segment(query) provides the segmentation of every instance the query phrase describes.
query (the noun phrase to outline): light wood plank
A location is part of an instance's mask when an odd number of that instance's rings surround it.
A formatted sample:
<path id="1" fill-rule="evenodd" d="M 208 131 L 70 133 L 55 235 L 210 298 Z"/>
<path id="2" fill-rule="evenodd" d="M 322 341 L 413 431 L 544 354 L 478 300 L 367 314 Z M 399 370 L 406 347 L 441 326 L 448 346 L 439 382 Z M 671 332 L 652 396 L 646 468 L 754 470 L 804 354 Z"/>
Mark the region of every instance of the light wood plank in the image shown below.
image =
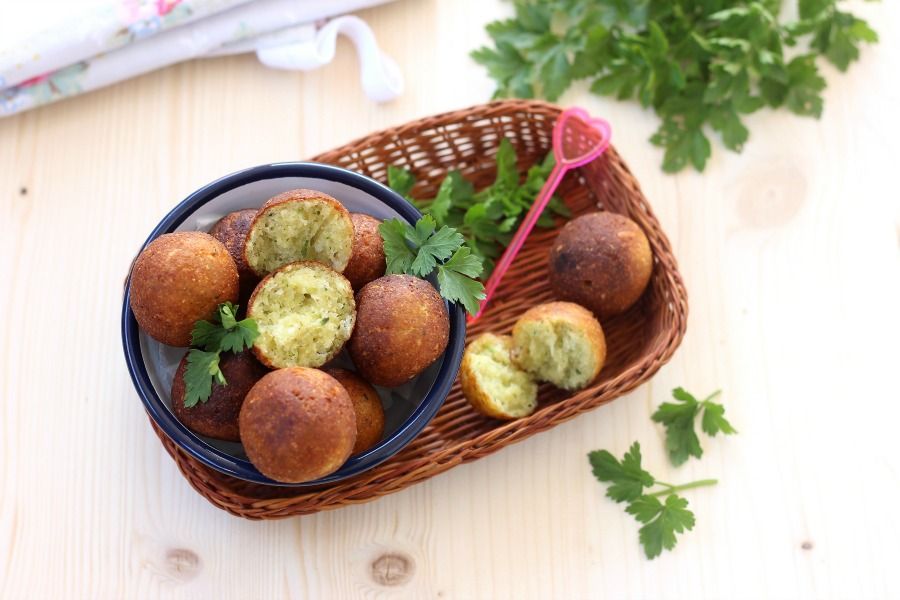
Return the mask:
<path id="1" fill-rule="evenodd" d="M 659 152 L 647 143 L 656 120 L 637 106 L 589 96 L 582 85 L 562 98 L 612 120 L 616 146 L 636 173 L 674 245 L 690 291 L 690 327 L 680 351 L 653 381 L 614 403 L 485 459 L 373 503 L 280 522 L 248 523 L 214 509 L 186 484 L 150 429 L 120 356 L 119 319 L 123 276 L 134 253 L 157 220 L 190 191 L 223 174 L 254 164 L 304 158 L 378 128 L 486 100 L 492 84 L 465 53 L 485 40 L 482 24 L 509 11 L 508 4 L 492 1 L 405 0 L 364 13 L 407 77 L 407 93 L 395 102 L 377 107 L 362 97 L 353 50 L 341 42 L 335 65 L 309 75 L 268 71 L 246 56 L 184 64 L 0 122 L 0 298 L 5 316 L 0 342 L 0 597 L 95 598 L 133 597 L 596 598 L 888 598 L 900 595 L 892 567 L 898 557 L 900 481 L 896 446 L 900 212 L 895 176 L 900 140 L 900 8 L 894 3 L 852 5 L 869 16 L 883 38 L 845 75 L 829 69 L 825 113 L 819 122 L 771 112 L 751 117 L 752 139 L 741 156 L 717 150 L 705 174 L 662 175 Z M 641 441 L 649 468 L 667 481 L 719 476 L 720 485 L 688 494 L 699 521 L 674 552 L 649 563 L 639 552 L 636 525 L 590 476 L 584 453 L 600 446 L 621 454 L 633 440 Z M 702 393 L 719 388 L 740 436 L 704 442 L 706 457 L 677 469 L 669 466 L 649 415 L 677 384 Z"/>

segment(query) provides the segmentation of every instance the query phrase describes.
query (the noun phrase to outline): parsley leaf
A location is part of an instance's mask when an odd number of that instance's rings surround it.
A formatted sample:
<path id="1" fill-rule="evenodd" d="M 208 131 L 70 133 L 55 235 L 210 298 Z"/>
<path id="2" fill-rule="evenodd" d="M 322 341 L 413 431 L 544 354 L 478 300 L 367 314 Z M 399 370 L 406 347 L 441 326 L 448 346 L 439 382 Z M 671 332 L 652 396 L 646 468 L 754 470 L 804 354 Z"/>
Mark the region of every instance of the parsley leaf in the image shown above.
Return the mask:
<path id="1" fill-rule="evenodd" d="M 641 467 L 641 456 L 639 443 L 635 442 L 620 462 L 610 453 L 605 450 L 590 452 L 589 459 L 595 477 L 601 482 L 613 482 L 607 490 L 607 496 L 618 502 L 637 500 L 643 493 L 643 488 L 653 486 L 655 482 L 654 478 Z"/>
<path id="2" fill-rule="evenodd" d="M 219 368 L 220 354 L 216 351 L 205 351 L 197 349 L 191 349 L 188 354 L 187 365 L 184 374 L 185 387 L 184 406 L 188 408 L 195 406 L 198 402 L 207 400 L 211 394 L 213 379 L 221 384 L 226 385 L 224 376 Z"/>
<path id="3" fill-rule="evenodd" d="M 206 402 L 211 394 L 214 381 L 221 385 L 227 385 L 227 381 L 219 367 L 220 355 L 222 351 L 240 352 L 252 346 L 259 334 L 258 326 L 253 319 L 247 318 L 237 321 L 238 306 L 226 302 L 219 305 L 213 322 L 202 320 L 196 322 L 192 331 L 191 345 L 203 348 L 190 350 L 187 357 L 187 364 L 184 375 L 185 387 L 184 405 L 187 409 L 194 406 L 199 402 Z"/>
<path id="4" fill-rule="evenodd" d="M 419 249 L 410 267 L 409 272 L 420 277 L 426 276 L 433 271 L 440 261 L 447 260 L 464 242 L 462 235 L 452 228 L 444 226 L 435 232 L 436 224 L 432 216 L 426 215 L 416 222 L 414 237 L 410 241 Z"/>
<path id="5" fill-rule="evenodd" d="M 387 173 L 388 185 L 395 191 L 402 196 L 409 199 L 409 193 L 416 182 L 415 178 L 410 171 L 391 165 L 389 165 Z"/>
<path id="6" fill-rule="evenodd" d="M 386 270 L 387 274 L 400 274 L 407 273 L 411 268 L 412 264 L 416 257 L 406 240 L 407 225 L 396 219 L 389 219 L 379 225 L 379 231 L 383 240 L 387 266 Z"/>
<path id="7" fill-rule="evenodd" d="M 250 348 L 259 334 L 259 330 L 255 320 L 249 318 L 235 322 L 234 326 L 223 335 L 219 348 L 223 351 L 229 351 L 237 354 L 246 348 Z"/>
<path id="8" fill-rule="evenodd" d="M 663 549 L 672 550 L 677 542 L 677 535 L 694 528 L 695 516 L 688 508 L 688 502 L 675 492 L 717 484 L 716 480 L 709 479 L 678 485 L 669 484 L 655 480 L 653 476 L 641 467 L 640 445 L 635 441 L 620 461 L 606 450 L 589 452 L 588 456 L 594 475 L 599 481 L 610 483 L 606 495 L 618 503 L 627 502 L 626 512 L 632 515 L 642 525 L 639 530 L 639 540 L 648 559 L 652 559 L 660 555 Z M 649 488 L 661 485 L 661 490 L 645 492 L 644 488 Z M 659 497 L 666 497 L 663 502 Z"/>
<path id="9" fill-rule="evenodd" d="M 640 522 L 645 524 L 639 529 L 639 540 L 644 548 L 647 558 L 652 559 L 660 555 L 663 549 L 672 550 L 677 543 L 676 534 L 693 529 L 695 522 L 694 514 L 687 509 L 688 501 L 675 494 L 667 495 L 665 503 L 660 502 L 655 496 L 643 496 L 633 502 L 626 508 L 626 512 L 633 515 Z"/>
<path id="10" fill-rule="evenodd" d="M 442 296 L 449 300 L 461 303 L 469 314 L 476 314 L 480 306 L 479 302 L 485 298 L 484 286 L 480 281 L 470 278 L 459 272 L 442 265 L 438 267 L 437 279 Z"/>
<path id="11" fill-rule="evenodd" d="M 474 256 L 483 262 L 482 278 L 486 279 L 493 269 L 493 260 L 500 255 L 542 188 L 555 164 L 551 151 L 542 162 L 529 167 L 524 182 L 520 184 L 517 152 L 508 138 L 500 141 L 495 155 L 496 173 L 492 184 L 476 193 L 473 184 L 455 170 L 446 174 L 434 199 L 411 200 L 427 216 L 432 217 L 437 228 L 448 227 L 456 230 L 462 237 Z M 391 245 L 396 263 L 392 272 L 389 258 L 388 272 L 411 273 L 429 272 L 433 267 L 430 254 L 416 255 L 411 250 L 421 245 L 422 235 L 418 234 L 406 239 L 413 245 L 408 256 L 399 243 L 401 233 L 399 227 L 385 238 L 386 243 Z M 571 212 L 558 196 L 553 196 L 536 224 L 540 227 L 551 228 L 555 226 L 554 215 L 570 218 Z M 393 165 L 389 170 L 388 184 L 397 191 L 406 194 L 409 189 L 403 182 L 415 180 L 412 174 Z M 419 258 L 418 262 L 412 268 L 412 262 Z M 542 21 L 532 15 L 536 23 Z M 438 263 L 447 257 L 435 259 Z"/>
<path id="12" fill-rule="evenodd" d="M 714 436 L 720 432 L 727 435 L 738 433 L 724 417 L 724 407 L 707 399 L 704 403 L 704 411 L 701 423 L 701 427 L 704 432 L 710 436 Z"/>
<path id="13" fill-rule="evenodd" d="M 214 351 L 218 349 L 222 338 L 225 332 L 219 324 L 209 322 L 209 321 L 202 320 L 196 322 L 192 330 L 191 341 L 192 346 L 203 348 L 210 351 Z"/>
<path id="14" fill-rule="evenodd" d="M 702 401 L 698 401 L 694 396 L 679 387 L 671 391 L 676 403 L 662 403 L 651 417 L 653 421 L 663 424 L 666 429 L 666 445 L 671 462 L 677 466 L 687 461 L 690 456 L 701 458 L 703 451 L 698 437 L 695 431 L 695 421 L 698 414 L 703 413 L 701 427 L 708 435 L 713 436 L 720 432 L 727 434 L 738 433 L 724 417 L 725 407 L 713 401 L 721 392 L 717 391 Z"/>
<path id="15" fill-rule="evenodd" d="M 657 113 L 662 122 L 650 142 L 663 148 L 663 170 L 674 173 L 690 165 L 702 172 L 711 154 L 710 130 L 717 132 L 726 148 L 739 153 L 750 136 L 739 115 L 752 113 L 766 106 L 784 107 L 800 115 L 820 117 L 825 84 L 816 62 L 822 56 L 843 72 L 860 57 L 860 45 L 878 42 L 878 36 L 866 21 L 837 8 L 838 0 L 799 0 L 796 20 L 779 20 L 781 3 L 774 0 L 672 3 L 666 0 L 514 0 L 515 17 L 486 25 L 494 46 L 478 48 L 471 55 L 497 83 L 495 97 L 510 96 L 528 98 L 538 95 L 554 101 L 576 80 L 589 79 L 591 92 L 637 102 Z M 789 55 L 784 49 L 792 46 L 809 47 L 807 54 Z"/>
<path id="16" fill-rule="evenodd" d="M 470 314 L 477 312 L 480 300 L 484 298 L 484 285 L 476 279 L 481 274 L 483 267 L 482 259 L 473 253 L 471 248 L 464 245 L 464 238 L 458 231 L 445 225 L 438 230 L 433 216 L 424 215 L 413 227 L 397 219 L 386 220 L 378 227 L 384 243 L 388 274 L 406 273 L 420 277 L 428 277 L 436 268 L 438 287 L 441 295 L 448 300 L 461 303 Z"/>

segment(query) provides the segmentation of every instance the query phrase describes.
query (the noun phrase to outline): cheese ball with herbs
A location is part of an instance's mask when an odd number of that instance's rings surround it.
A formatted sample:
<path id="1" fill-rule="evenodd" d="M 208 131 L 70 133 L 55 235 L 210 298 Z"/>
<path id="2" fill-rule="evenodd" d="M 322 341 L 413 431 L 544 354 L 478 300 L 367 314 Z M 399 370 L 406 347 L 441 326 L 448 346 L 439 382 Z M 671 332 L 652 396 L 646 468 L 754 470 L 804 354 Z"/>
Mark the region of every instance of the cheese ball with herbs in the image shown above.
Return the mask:
<path id="1" fill-rule="evenodd" d="M 377 444 L 381 439 L 384 432 L 385 420 L 384 410 L 377 392 L 374 387 L 352 371 L 339 368 L 329 368 L 324 371 L 332 376 L 345 388 L 353 404 L 356 421 L 357 433 L 356 442 L 352 451 L 354 455 L 365 451 Z"/>
<path id="2" fill-rule="evenodd" d="M 239 423 L 241 442 L 250 461 L 262 474 L 276 481 L 287 483 L 301 483 L 321 478 L 339 469 L 351 454 L 356 438 L 356 425 L 353 405 L 347 392 L 337 380 L 320 370 L 298 367 L 292 367 L 271 372 L 258 381 L 247 394 L 240 412 Z"/>
<path id="3" fill-rule="evenodd" d="M 356 307 L 352 288 L 345 277 L 319 262 L 305 261 L 285 265 L 262 280 L 255 290 L 248 304 L 247 316 L 255 320 L 259 333 L 252 350 L 262 363 L 271 368 L 296 367 L 319 367 L 337 355 L 351 335 L 356 317 Z"/>
<path id="4" fill-rule="evenodd" d="M 234 260 L 238 270 L 241 303 L 243 306 L 260 279 L 246 262 L 243 251 L 247 234 L 259 209 L 244 209 L 227 214 L 213 225 L 209 232 L 213 237 L 223 243 Z"/>
<path id="5" fill-rule="evenodd" d="M 257 275 L 264 276 L 289 263 L 300 261 L 317 261 L 339 272 L 344 270 L 351 256 L 353 239 L 353 225 L 348 212 L 344 206 L 334 198 L 322 192 L 304 189 L 286 191 L 270 199 L 260 208 L 251 225 L 244 247 L 244 255 L 247 263 Z"/>
<path id="6" fill-rule="evenodd" d="M 519 367 L 540 381 L 547 381 L 560 388 L 571 391 L 587 387 L 598 375 L 606 359 L 606 346 L 604 333 L 597 319 L 584 307 L 568 302 L 550 302 L 533 307 L 524 313 L 513 326 L 510 356 Z"/>
<path id="7" fill-rule="evenodd" d="M 241 407 L 246 395 L 256 382 L 269 372 L 253 355 L 249 350 L 239 353 L 225 352 L 221 353 L 219 367 L 228 385 L 222 385 L 214 380 L 209 398 L 205 401 L 200 401 L 191 407 L 185 407 L 186 385 L 184 377 L 188 362 L 187 354 L 181 361 L 173 379 L 171 394 L 172 410 L 178 420 L 195 433 L 209 437 L 229 441 L 240 441 L 238 420 Z"/>
<path id="8" fill-rule="evenodd" d="M 482 414 L 496 419 L 511 420 L 527 416 L 533 413 L 537 406 L 537 395 L 538 387 L 531 375 L 520 368 L 511 358 L 512 340 L 510 336 L 485 333 L 474 339 L 467 347 L 463 356 L 460 369 L 460 381 L 462 392 L 473 408 Z"/>
<path id="9" fill-rule="evenodd" d="M 637 224 L 625 216 L 609 212 L 596 212 L 573 219 L 563 227 L 552 246 L 549 260 L 551 285 L 557 298 L 578 303 L 602 318 L 622 313 L 636 303 L 647 286 L 652 273 L 653 257 L 647 237 Z"/>
<path id="10" fill-rule="evenodd" d="M 192 330 L 196 321 L 213 318 L 219 304 L 225 302 L 237 302 L 239 289 L 237 266 L 225 246 L 206 232 L 178 232 L 163 235 L 150 242 L 135 260 L 130 277 L 130 306 L 140 327 L 155 340 L 167 345 L 186 347 L 190 345 Z"/>
<path id="11" fill-rule="evenodd" d="M 386 268 L 386 261 L 383 240 L 378 229 L 381 221 L 369 215 L 358 213 L 350 213 L 354 229 L 351 257 L 343 273 L 356 291 L 366 284 L 384 275 Z"/>
<path id="12" fill-rule="evenodd" d="M 360 374 L 372 384 L 391 387 L 403 384 L 418 375 L 442 355 L 449 341 L 449 316 L 445 303 L 433 286 L 425 280 L 408 275 L 388 275 L 367 284 L 357 294 L 357 317 L 356 328 L 348 346 L 350 355 Z"/>

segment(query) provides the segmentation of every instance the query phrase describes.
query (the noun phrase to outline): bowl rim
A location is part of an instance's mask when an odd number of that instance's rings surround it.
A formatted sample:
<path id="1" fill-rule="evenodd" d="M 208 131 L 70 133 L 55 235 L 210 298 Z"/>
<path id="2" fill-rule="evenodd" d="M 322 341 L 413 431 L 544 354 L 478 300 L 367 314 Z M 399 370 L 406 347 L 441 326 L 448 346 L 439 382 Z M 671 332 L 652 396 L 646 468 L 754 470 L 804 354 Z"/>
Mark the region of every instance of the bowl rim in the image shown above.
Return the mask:
<path id="1" fill-rule="evenodd" d="M 287 483 L 274 481 L 261 474 L 249 461 L 237 458 L 209 444 L 184 426 L 165 405 L 153 386 L 141 352 L 138 325 L 130 306 L 130 269 L 125 282 L 121 323 L 121 333 L 126 363 L 134 386 L 150 417 L 178 447 L 205 465 L 225 474 L 247 481 L 272 486 L 304 488 L 317 488 L 357 476 L 390 458 L 413 440 L 433 418 L 449 394 L 458 372 L 465 344 L 466 324 L 464 309 L 457 303 L 451 304 L 445 301 L 450 319 L 450 335 L 441 366 L 431 387 L 413 411 L 395 432 L 367 451 L 351 457 L 337 471 L 317 480 L 300 483 Z M 312 162 L 281 162 L 255 166 L 226 175 L 194 191 L 167 213 L 142 244 L 138 253 L 160 235 L 173 231 L 200 207 L 224 193 L 255 181 L 288 177 L 308 177 L 341 183 L 361 190 L 381 201 L 412 224 L 422 215 L 411 203 L 388 187 L 362 174 L 331 165 Z"/>

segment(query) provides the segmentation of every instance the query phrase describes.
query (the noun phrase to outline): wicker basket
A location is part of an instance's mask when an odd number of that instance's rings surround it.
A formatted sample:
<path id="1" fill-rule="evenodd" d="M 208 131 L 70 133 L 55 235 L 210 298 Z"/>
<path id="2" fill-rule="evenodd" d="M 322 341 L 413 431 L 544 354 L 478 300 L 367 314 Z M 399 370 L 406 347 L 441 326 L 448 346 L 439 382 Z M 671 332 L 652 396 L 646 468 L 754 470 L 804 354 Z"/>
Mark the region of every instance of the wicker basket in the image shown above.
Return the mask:
<path id="1" fill-rule="evenodd" d="M 610 401 L 646 381 L 670 358 L 684 335 L 687 313 L 686 292 L 668 241 L 635 180 L 612 147 L 600 159 L 566 176 L 559 192 L 576 215 L 602 209 L 625 214 L 642 226 L 648 237 L 655 257 L 653 277 L 641 301 L 625 314 L 603 322 L 609 353 L 599 379 L 590 387 L 572 395 L 545 385 L 540 390 L 538 410 L 532 416 L 507 423 L 483 417 L 470 408 L 457 384 L 434 419 L 414 441 L 392 459 L 354 479 L 317 491 L 257 485 L 238 480 L 207 468 L 177 448 L 158 428 L 156 432 L 190 484 L 217 507 L 247 519 L 272 519 L 307 514 L 370 501 L 433 477 L 459 464 L 474 461 Z M 413 191 L 414 196 L 433 197 L 447 170 L 458 168 L 480 188 L 494 181 L 493 156 L 502 137 L 509 138 L 517 150 L 521 172 L 544 157 L 551 146 L 551 131 L 561 108 L 537 101 L 502 101 L 426 118 L 367 136 L 312 159 L 352 169 L 384 182 L 388 165 L 401 165 L 412 169 L 419 181 Z M 546 276 L 547 251 L 557 231 L 535 229 L 504 280 L 484 318 L 468 331 L 469 338 L 485 331 L 508 332 L 516 318 L 531 305 L 552 299 Z"/>

